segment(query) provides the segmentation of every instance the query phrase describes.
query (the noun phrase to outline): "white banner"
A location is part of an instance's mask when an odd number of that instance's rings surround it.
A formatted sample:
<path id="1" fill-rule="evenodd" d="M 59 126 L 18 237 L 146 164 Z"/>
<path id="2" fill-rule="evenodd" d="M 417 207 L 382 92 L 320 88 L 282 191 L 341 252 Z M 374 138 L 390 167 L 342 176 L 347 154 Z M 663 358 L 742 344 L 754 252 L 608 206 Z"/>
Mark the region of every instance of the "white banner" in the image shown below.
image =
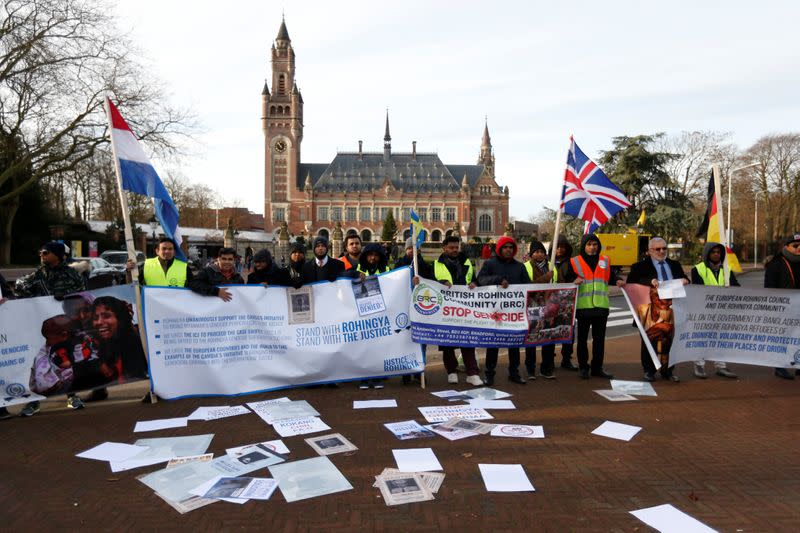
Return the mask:
<path id="1" fill-rule="evenodd" d="M 669 361 L 669 365 L 704 358 L 709 360 L 760 365 L 771 367 L 800 368 L 800 290 L 755 289 L 736 287 L 691 286 L 687 287 L 686 297 L 672 300 L 675 322 L 675 334 Z"/>
<path id="2" fill-rule="evenodd" d="M 420 372 L 425 368 L 420 346 L 412 342 L 408 312 L 410 289 L 408 269 L 399 269 L 368 280 L 366 284 L 343 278 L 333 283 L 321 282 L 297 289 L 255 286 L 228 286 L 234 298 L 226 303 L 219 298 L 200 296 L 186 289 L 144 287 L 144 311 L 154 392 L 166 399 L 200 395 L 235 395 L 300 385 L 370 378 Z"/>

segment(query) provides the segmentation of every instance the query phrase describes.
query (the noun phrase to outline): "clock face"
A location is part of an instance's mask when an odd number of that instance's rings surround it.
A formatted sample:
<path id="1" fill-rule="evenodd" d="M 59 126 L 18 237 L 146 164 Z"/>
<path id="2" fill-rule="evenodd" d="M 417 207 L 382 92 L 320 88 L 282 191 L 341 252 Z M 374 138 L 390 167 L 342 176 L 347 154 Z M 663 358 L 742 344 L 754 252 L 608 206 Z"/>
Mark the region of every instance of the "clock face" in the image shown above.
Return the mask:
<path id="1" fill-rule="evenodd" d="M 279 140 L 275 143 L 274 148 L 277 153 L 281 153 L 285 152 L 287 146 L 284 140 Z"/>

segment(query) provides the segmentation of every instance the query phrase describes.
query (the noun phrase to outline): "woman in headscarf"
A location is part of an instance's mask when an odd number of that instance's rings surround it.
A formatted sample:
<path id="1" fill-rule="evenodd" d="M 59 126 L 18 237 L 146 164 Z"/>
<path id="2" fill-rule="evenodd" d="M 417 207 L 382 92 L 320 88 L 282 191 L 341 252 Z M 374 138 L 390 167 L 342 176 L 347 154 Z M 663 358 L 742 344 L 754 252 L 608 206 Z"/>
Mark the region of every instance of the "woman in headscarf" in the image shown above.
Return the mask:
<path id="1" fill-rule="evenodd" d="M 103 296 L 95 299 L 92 308 L 92 323 L 95 333 L 95 338 L 98 344 L 98 357 L 100 361 L 100 372 L 107 382 L 124 382 L 131 378 L 147 378 L 147 363 L 138 333 L 132 322 L 132 308 L 128 302 L 109 296 Z"/>

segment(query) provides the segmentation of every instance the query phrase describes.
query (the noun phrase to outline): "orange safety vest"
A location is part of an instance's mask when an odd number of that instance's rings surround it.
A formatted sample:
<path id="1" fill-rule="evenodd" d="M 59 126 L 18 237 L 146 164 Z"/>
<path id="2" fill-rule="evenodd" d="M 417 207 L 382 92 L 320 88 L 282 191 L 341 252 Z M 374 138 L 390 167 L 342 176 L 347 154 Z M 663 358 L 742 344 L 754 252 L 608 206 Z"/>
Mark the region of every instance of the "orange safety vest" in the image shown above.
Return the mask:
<path id="1" fill-rule="evenodd" d="M 577 275 L 585 280 L 578 288 L 577 309 L 600 308 L 609 308 L 608 289 L 608 283 L 610 279 L 610 262 L 607 256 L 599 255 L 598 262 L 596 267 L 593 272 L 582 256 L 579 255 L 571 259 L 572 266 Z"/>

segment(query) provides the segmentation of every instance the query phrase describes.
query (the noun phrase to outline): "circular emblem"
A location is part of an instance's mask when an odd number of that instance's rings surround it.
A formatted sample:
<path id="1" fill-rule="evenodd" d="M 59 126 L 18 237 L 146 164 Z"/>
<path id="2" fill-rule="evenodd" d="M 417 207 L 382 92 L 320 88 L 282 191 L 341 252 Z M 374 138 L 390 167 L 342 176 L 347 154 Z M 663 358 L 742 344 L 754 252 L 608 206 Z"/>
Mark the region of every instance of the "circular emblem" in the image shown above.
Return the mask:
<path id="1" fill-rule="evenodd" d="M 607 262 L 606 260 L 600 260 L 598 263 L 598 265 L 602 268 L 606 268 L 608 263 Z"/>
<path id="2" fill-rule="evenodd" d="M 26 387 L 22 384 L 18 383 L 11 383 L 6 386 L 5 391 L 7 396 L 14 397 L 20 397 L 24 395 L 26 391 Z"/>
<path id="3" fill-rule="evenodd" d="M 795 366 L 800 366 L 800 349 L 795 352 L 793 356 L 793 360 L 791 364 Z"/>
<path id="4" fill-rule="evenodd" d="M 405 329 L 409 324 L 409 318 L 408 314 L 404 313 L 401 313 L 396 316 L 395 321 L 397 327 L 401 329 Z"/>
<path id="5" fill-rule="evenodd" d="M 532 429 L 527 427 L 515 425 L 509 426 L 502 426 L 501 431 L 504 435 L 522 437 L 531 435 L 534 433 Z"/>
<path id="6" fill-rule="evenodd" d="M 439 311 L 442 305 L 443 299 L 439 292 L 424 283 L 420 283 L 416 287 L 412 295 L 412 302 L 415 310 L 422 315 L 431 315 Z"/>
<path id="7" fill-rule="evenodd" d="M 286 150 L 287 146 L 284 140 L 278 140 L 275 144 L 274 146 L 277 153 L 282 153 Z"/>

